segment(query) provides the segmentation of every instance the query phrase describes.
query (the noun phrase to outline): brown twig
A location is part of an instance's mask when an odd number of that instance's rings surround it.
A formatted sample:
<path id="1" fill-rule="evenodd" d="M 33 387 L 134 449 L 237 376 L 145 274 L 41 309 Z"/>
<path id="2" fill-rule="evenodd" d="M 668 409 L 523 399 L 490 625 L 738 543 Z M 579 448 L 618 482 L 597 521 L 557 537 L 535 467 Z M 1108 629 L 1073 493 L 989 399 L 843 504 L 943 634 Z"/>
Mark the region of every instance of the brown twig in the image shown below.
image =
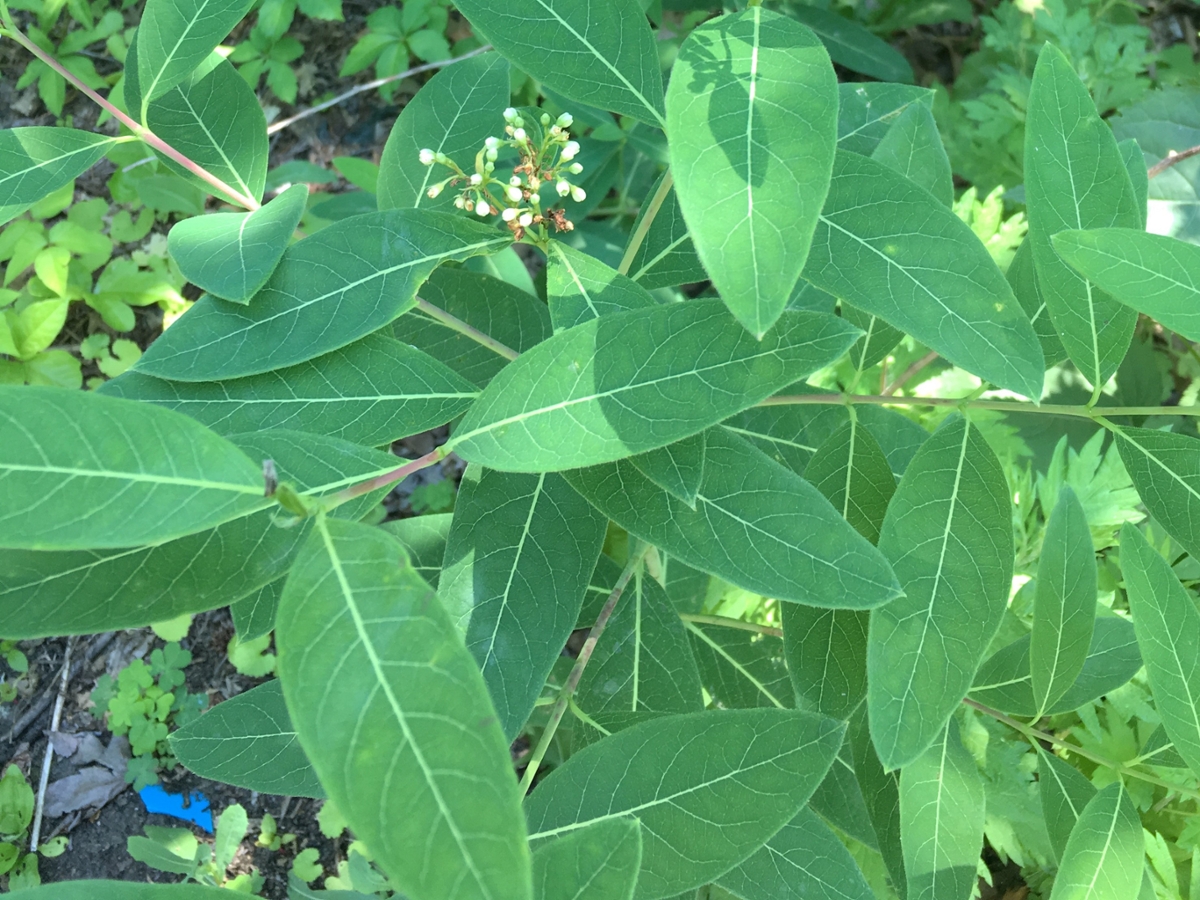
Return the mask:
<path id="1" fill-rule="evenodd" d="M 8 739 L 9 743 L 19 741 L 23 735 L 45 712 L 53 701 L 53 694 L 47 692 L 19 718 L 9 733 Z M 114 639 L 118 632 L 108 632 L 96 636 L 83 659 L 77 659 L 70 676 L 72 681 L 82 672 L 83 668 L 103 652 Z"/>
<path id="2" fill-rule="evenodd" d="M 1168 156 L 1148 169 L 1148 177 L 1152 179 L 1168 169 L 1187 159 L 1200 154 L 1200 144 L 1184 150 L 1177 153 L 1173 151 L 1169 152 Z"/>
<path id="3" fill-rule="evenodd" d="M 923 357 L 907 367 L 901 375 L 881 392 L 883 396 L 890 396 L 894 394 L 917 374 L 937 359 L 938 355 L 935 351 L 931 351 Z"/>

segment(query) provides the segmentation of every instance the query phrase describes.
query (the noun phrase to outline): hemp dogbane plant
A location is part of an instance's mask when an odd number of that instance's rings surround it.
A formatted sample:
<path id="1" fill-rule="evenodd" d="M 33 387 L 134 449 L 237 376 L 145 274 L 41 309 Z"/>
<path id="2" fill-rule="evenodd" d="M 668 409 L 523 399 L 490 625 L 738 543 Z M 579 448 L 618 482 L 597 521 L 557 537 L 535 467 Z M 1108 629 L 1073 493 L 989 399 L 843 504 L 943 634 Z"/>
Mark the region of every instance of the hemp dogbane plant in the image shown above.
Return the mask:
<path id="1" fill-rule="evenodd" d="M 1171 564 L 1200 550 L 1200 452 L 1190 407 L 1120 407 L 1105 393 L 1143 313 L 1188 341 L 1200 340 L 1200 248 L 1145 232 L 1147 172 L 1138 148 L 1119 145 L 1064 55 L 1047 45 L 1038 59 L 1029 105 L 1025 187 L 1030 232 L 1007 276 L 950 206 L 954 190 L 924 88 L 882 82 L 839 85 L 822 41 L 795 18 L 757 6 L 711 17 L 689 34 L 664 81 L 651 28 L 636 0 L 459 0 L 469 23 L 497 49 L 442 70 L 403 109 L 382 156 L 377 209 L 294 240 L 306 199 L 301 185 L 262 204 L 268 142 L 255 96 L 214 48 L 247 11 L 247 0 L 148 0 L 125 70 L 123 98 L 100 99 L 129 131 L 116 138 L 65 128 L 19 128 L 0 133 L 0 210 L 6 220 L 86 170 L 115 142 L 141 141 L 232 210 L 176 224 L 169 248 L 204 295 L 124 374 L 91 393 L 0 386 L 0 634 L 16 639 L 130 628 L 229 605 L 244 638 L 275 629 L 279 678 L 218 705 L 172 738 L 177 758 L 200 775 L 268 793 L 330 798 L 396 891 L 413 900 L 652 899 L 725 892 L 746 899 L 873 896 L 858 861 L 878 852 L 892 890 L 913 900 L 967 900 L 974 890 L 985 825 L 985 782 L 962 737 L 981 712 L 1036 742 L 1045 825 L 1060 866 L 1053 897 L 1135 897 L 1144 877 L 1141 825 L 1125 782 L 1200 797 L 1200 612 Z M 1015 489 L 984 433 L 1035 418 L 1053 428 L 1073 422 L 1112 444 L 1105 471 L 1125 468 L 1153 520 L 1153 542 L 1128 520 L 1119 534 L 1120 568 L 1099 618 L 1096 550 L 1116 547 L 1116 525 L 1064 482 L 1062 446 L 1056 480 Z M 1054 716 L 1086 705 L 1132 679 L 1142 662 L 1164 732 L 1138 761 L 1109 760 L 1054 733 Z M 378 524 L 372 510 L 393 484 L 453 452 L 468 463 L 454 513 Z M 858 388 L 903 341 L 956 366 L 969 389 L 906 397 L 898 380 L 874 395 Z M 44 887 L 21 897 L 158 900 L 224 896 L 202 887 L 90 883 Z M 546 263 L 536 294 L 464 263 L 482 256 L 500 273 L 518 240 Z M 1069 361 L 1088 386 L 1084 405 L 1041 404 L 1046 369 Z M 710 614 L 703 585 L 762 597 L 755 621 Z M 449 422 L 449 441 L 402 466 L 382 446 Z M 543 85 L 543 107 L 510 108 L 510 61 Z M 592 219 L 624 167 L 638 211 Z M 5 14 L 3 35 L 56 66 Z M 1184 767 L 1165 777 L 1154 761 L 1173 746 Z M 1111 772 L 1101 791 L 1066 760 Z M 573 660 L 563 650 L 575 630 L 587 636 Z M 948 412 L 928 431 L 915 412 Z"/>

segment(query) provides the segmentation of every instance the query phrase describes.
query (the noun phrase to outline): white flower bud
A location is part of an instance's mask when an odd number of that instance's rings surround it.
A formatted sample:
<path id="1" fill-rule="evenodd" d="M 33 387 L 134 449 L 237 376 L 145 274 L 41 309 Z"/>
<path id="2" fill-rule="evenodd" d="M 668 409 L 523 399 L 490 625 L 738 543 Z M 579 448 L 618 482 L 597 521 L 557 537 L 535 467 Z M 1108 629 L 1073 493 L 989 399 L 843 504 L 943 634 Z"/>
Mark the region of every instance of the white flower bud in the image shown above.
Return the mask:
<path id="1" fill-rule="evenodd" d="M 529 228 L 533 223 L 533 215 L 527 212 L 521 215 L 519 219 L 519 223 L 522 227 Z"/>
<path id="2" fill-rule="evenodd" d="M 481 184 L 483 179 L 482 175 L 478 173 L 470 175 L 470 184 L 473 186 L 477 186 Z"/>
<path id="3" fill-rule="evenodd" d="M 506 191 L 506 195 L 511 202 L 519 202 L 523 199 L 523 195 L 521 189 L 517 187 L 509 187 Z"/>
<path id="4" fill-rule="evenodd" d="M 584 168 L 581 163 L 573 163 L 567 170 L 572 174 L 580 174 L 583 172 Z"/>
<path id="5" fill-rule="evenodd" d="M 565 180 L 559 180 L 555 186 L 557 192 L 560 197 L 566 197 L 571 191 L 571 185 Z"/>
<path id="6" fill-rule="evenodd" d="M 483 217 L 490 214 L 491 210 L 488 204 L 484 201 L 479 201 L 476 205 L 475 210 L 479 216 Z"/>
<path id="7" fill-rule="evenodd" d="M 573 123 L 573 116 L 567 112 L 562 113 L 555 122 L 560 128 L 569 128 Z"/>
<path id="8" fill-rule="evenodd" d="M 485 139 L 485 148 L 490 151 L 494 151 L 498 149 L 500 143 L 499 139 L 493 136 L 491 136 Z"/>
<path id="9" fill-rule="evenodd" d="M 534 204 L 538 204 L 541 202 L 541 198 L 539 194 L 535 193 L 530 194 L 529 201 Z"/>
<path id="10" fill-rule="evenodd" d="M 510 222 L 517 218 L 519 210 L 515 208 L 506 208 L 502 213 L 502 219 L 506 222 Z"/>
<path id="11" fill-rule="evenodd" d="M 512 186 L 520 186 L 522 182 L 519 176 L 513 175 L 509 180 L 509 184 Z"/>
<path id="12" fill-rule="evenodd" d="M 514 125 L 519 128 L 524 126 L 525 122 L 523 118 L 518 115 L 513 121 Z"/>
<path id="13" fill-rule="evenodd" d="M 454 203 L 455 207 L 461 210 L 465 208 L 465 200 L 460 196 L 455 199 Z"/>
<path id="14" fill-rule="evenodd" d="M 571 190 L 571 197 L 575 202 L 580 203 L 586 199 L 586 192 L 582 187 L 574 186 Z"/>
<path id="15" fill-rule="evenodd" d="M 424 148 L 419 151 L 419 160 L 423 165 L 430 166 L 434 164 L 435 160 L 435 153 L 430 149 Z"/>
<path id="16" fill-rule="evenodd" d="M 431 199 L 437 198 L 443 190 L 443 184 L 435 184 L 428 189 L 427 196 Z"/>
<path id="17" fill-rule="evenodd" d="M 568 141 L 561 151 L 561 159 L 564 161 L 570 161 L 577 155 L 580 149 L 579 143 L 575 141 Z"/>
<path id="18" fill-rule="evenodd" d="M 510 123 L 518 117 L 517 109 L 510 107 L 504 110 L 503 115 L 504 120 Z"/>
<path id="19" fill-rule="evenodd" d="M 497 161 L 498 157 L 498 151 L 494 149 L 490 149 L 485 152 L 485 158 L 489 163 L 493 163 Z"/>
<path id="20" fill-rule="evenodd" d="M 517 127 L 514 132 L 513 136 L 515 140 L 519 142 L 523 142 L 526 140 L 527 136 L 525 129 L 522 127 Z"/>

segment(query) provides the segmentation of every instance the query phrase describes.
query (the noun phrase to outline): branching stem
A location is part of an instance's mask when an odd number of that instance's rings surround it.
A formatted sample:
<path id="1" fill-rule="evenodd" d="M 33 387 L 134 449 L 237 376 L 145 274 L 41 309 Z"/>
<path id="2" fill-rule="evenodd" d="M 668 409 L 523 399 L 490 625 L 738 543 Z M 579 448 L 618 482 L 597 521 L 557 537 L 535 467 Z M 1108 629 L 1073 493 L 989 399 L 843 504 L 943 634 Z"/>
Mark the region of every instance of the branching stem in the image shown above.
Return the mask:
<path id="1" fill-rule="evenodd" d="M 680 618 L 685 622 L 718 626 L 741 630 L 777 637 L 783 637 L 782 629 L 722 616 L 695 614 L 680 614 Z"/>
<path id="2" fill-rule="evenodd" d="M 759 406 L 800 405 L 840 405 L 847 404 L 960 407 L 993 410 L 1012 413 L 1023 413 L 1088 418 L 1099 421 L 1105 416 L 1200 416 L 1200 406 L 1091 407 L 1072 405 L 1036 404 L 1026 401 L 992 400 L 927 397 L 897 397 L 886 395 L 864 395 L 837 393 L 815 394 L 777 395 L 761 402 Z"/>
<path id="3" fill-rule="evenodd" d="M 666 198 L 673 185 L 673 174 L 668 168 L 646 210 L 646 214 L 641 220 L 632 236 L 618 267 L 618 274 L 627 275 L 635 258 Z"/>
<path id="4" fill-rule="evenodd" d="M 416 302 L 416 308 L 426 315 L 443 325 L 473 340 L 502 357 L 510 361 L 517 358 L 518 352 L 507 346 L 442 309 L 419 297 Z"/>

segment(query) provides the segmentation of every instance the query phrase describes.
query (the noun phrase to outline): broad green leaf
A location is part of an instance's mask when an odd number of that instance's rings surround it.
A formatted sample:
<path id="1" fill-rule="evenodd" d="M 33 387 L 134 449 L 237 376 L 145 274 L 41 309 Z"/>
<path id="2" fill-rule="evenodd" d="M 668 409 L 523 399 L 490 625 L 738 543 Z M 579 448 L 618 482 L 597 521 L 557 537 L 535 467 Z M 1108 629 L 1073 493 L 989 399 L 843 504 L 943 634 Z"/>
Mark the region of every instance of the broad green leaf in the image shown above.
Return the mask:
<path id="1" fill-rule="evenodd" d="M 149 0 L 142 14 L 136 37 L 136 65 L 134 69 L 137 102 L 127 105 L 133 116 L 145 122 L 150 102 L 160 97 L 185 80 L 210 54 L 247 12 L 250 5 L 249 0 Z"/>
<path id="2" fill-rule="evenodd" d="M 699 672 L 683 625 L 663 589 L 653 578 L 639 570 L 631 579 L 593 652 L 593 656 L 579 683 L 575 697 L 580 708 L 587 714 L 624 711 L 629 712 L 678 713 L 698 711 L 704 708 Z"/>
<path id="3" fill-rule="evenodd" d="M 1085 806 L 1071 831 L 1050 896 L 1052 900 L 1126 900 L 1135 896 L 1142 882 L 1144 850 L 1141 822 L 1136 809 L 1120 781 L 1100 790 Z"/>
<path id="4" fill-rule="evenodd" d="M 1027 235 L 1017 250 L 1006 273 L 1006 277 L 1018 301 L 1030 320 L 1043 350 L 1047 368 L 1065 360 L 1067 355 L 1049 314 L 1042 292 L 1038 284 L 1033 257 L 1032 244 Z"/>
<path id="5" fill-rule="evenodd" d="M 273 428 L 286 428 L 328 435 L 370 446 L 379 446 L 447 422 L 468 408 L 478 392 L 469 382 L 423 352 L 380 334 L 372 334 L 344 347 L 305 362 L 266 373 L 216 382 L 172 382 L 132 370 L 104 384 L 100 393 L 146 401 L 182 412 L 220 433 L 241 433 Z"/>
<path id="6" fill-rule="evenodd" d="M 726 708 L 789 708 L 795 706 L 784 658 L 782 642 L 779 638 L 746 630 L 688 621 L 685 624 L 704 688 L 715 702 Z"/>
<path id="7" fill-rule="evenodd" d="M 532 857 L 534 900 L 631 900 L 640 868 L 642 852 L 641 826 L 636 819 L 614 819 L 600 822 L 542 846 Z"/>
<path id="8" fill-rule="evenodd" d="M 860 372 L 874 366 L 888 356 L 904 337 L 903 332 L 889 325 L 878 316 L 861 311 L 846 303 L 841 303 L 841 316 L 863 331 L 863 335 L 850 350 L 850 359 L 856 370 Z"/>
<path id="9" fill-rule="evenodd" d="M 0 444 L 0 480 L 6 500 L 0 515 L 0 547 L 51 550 L 124 547 L 152 541 L 160 542 L 206 529 L 268 505 L 261 469 L 232 444 L 179 413 L 118 399 L 55 388 L 0 386 L 0 431 L 7 436 Z"/>
<path id="10" fill-rule="evenodd" d="M 231 63 L 214 54 L 202 66 L 164 94 L 151 101 L 146 109 L 147 123 L 154 133 L 208 171 L 247 197 L 257 200 L 262 196 L 268 161 L 268 142 L 264 114 L 255 93 Z M 170 158 L 161 156 L 167 166 L 211 194 L 213 188 Z"/>
<path id="11" fill-rule="evenodd" d="M 1133 620 L 1156 706 L 1162 717 L 1164 727 L 1176 749 L 1194 772 L 1200 772 L 1200 615 L 1191 596 L 1179 581 L 1170 566 L 1133 525 L 1127 524 L 1121 529 L 1121 562 Z"/>
<path id="12" fill-rule="evenodd" d="M 134 367 L 143 373 L 172 380 L 201 381 L 238 378 L 300 363 L 337 349 L 383 327 L 414 305 L 417 288 L 440 263 L 498 250 L 512 240 L 487 225 L 449 214 L 418 210 L 395 210 L 347 218 L 288 248 L 276 270 L 250 306 L 244 307 L 209 297 L 200 299 L 151 346 Z"/>
<path id="13" fill-rule="evenodd" d="M 929 89 L 906 84 L 857 82 L 839 84 L 838 143 L 840 149 L 869 157 L 888 132 L 897 118 L 913 105 L 922 105 L 931 110 L 935 93 Z"/>
<path id="14" fill-rule="evenodd" d="M 4 224 L 47 195 L 69 183 L 99 160 L 119 139 L 76 129 L 37 126 L 0 130 L 0 224 Z"/>
<path id="15" fill-rule="evenodd" d="M 696 253 L 673 186 L 668 191 L 631 262 L 629 278 L 647 289 L 674 286 L 707 280 L 708 276 Z M 652 205 L 648 200 L 641 207 L 630 234 L 637 234 Z M 657 196 L 665 177 L 664 173 L 646 195 L 650 198 Z"/>
<path id="16" fill-rule="evenodd" d="M 940 136 L 932 112 L 922 103 L 911 103 L 900 113 L 871 155 L 873 159 L 893 169 L 927 190 L 947 206 L 951 206 L 954 200 L 953 180 L 950 162 Z"/>
<path id="17" fill-rule="evenodd" d="M 630 461 L 640 472 L 657 485 L 694 508 L 696 495 L 702 482 L 707 432 L 701 432 L 666 446 L 631 457 Z"/>
<path id="18" fill-rule="evenodd" d="M 894 576 L 880 553 L 850 527 L 817 490 L 794 473 L 777 464 L 743 440 L 722 429 L 712 429 L 707 436 L 705 468 L 695 510 L 654 485 L 627 461 L 566 473 L 568 482 L 617 524 L 692 567 L 714 574 L 740 587 L 778 599 L 831 608 L 869 608 L 891 601 L 899 592 Z"/>
<path id="19" fill-rule="evenodd" d="M 867 692 L 866 656 L 869 615 L 865 610 L 824 610 L 798 604 L 788 604 L 781 609 L 784 635 L 784 650 L 793 689 L 800 708 L 809 709 L 834 718 L 848 719 L 860 705 Z"/>
<path id="20" fill-rule="evenodd" d="M 1114 616 L 1096 619 L 1087 656 L 1078 677 L 1062 696 L 1046 708 L 1045 714 L 1057 714 L 1071 711 L 1098 698 L 1128 682 L 1143 665 L 1133 627 L 1129 621 Z M 1033 717 L 1038 711 L 1031 685 L 1030 653 L 1031 635 L 1025 635 L 995 652 L 981 665 L 971 688 L 970 696 L 977 701 L 1006 713 Z"/>
<path id="21" fill-rule="evenodd" d="M 835 160 L 833 177 L 803 277 L 820 288 L 912 335 L 948 360 L 993 383 L 1036 399 L 1042 392 L 1044 361 L 1035 333 L 991 255 L 967 225 L 935 197 L 879 162 L 841 151 Z"/>
<path id="22" fill-rule="evenodd" d="M 222 890 L 193 884 L 143 884 L 127 881 L 110 881 L 84 880 L 80 881 L 61 881 L 35 888 L 16 891 L 8 895 L 16 900 L 229 900 L 229 892 Z"/>
<path id="23" fill-rule="evenodd" d="M 1116 370 L 1129 347 L 1137 315 L 1080 276 L 1055 253 L 1051 238 L 1060 231 L 1109 227 L 1140 228 L 1141 220 L 1130 179 L 1110 127 L 1100 118 L 1086 88 L 1062 52 L 1048 43 L 1039 55 L 1030 92 L 1025 143 L 1026 198 L 1033 258 L 1039 285 L 1052 320 L 1069 356 L 1097 393 Z"/>
<path id="24" fill-rule="evenodd" d="M 874 895 L 853 857 L 831 829 L 814 813 L 806 809 L 800 812 L 759 850 L 717 880 L 717 884 L 745 900 L 768 898 L 775 900 L 872 900 Z"/>
<path id="25" fill-rule="evenodd" d="M 826 440 L 818 449 L 805 469 L 805 476 L 834 506 L 851 525 L 870 542 L 877 543 L 890 501 L 896 489 L 896 482 L 886 457 L 869 430 L 853 415 L 849 422 Z"/>
<path id="26" fill-rule="evenodd" d="M 1123 426 L 1113 431 L 1117 448 L 1132 481 L 1148 511 L 1184 549 L 1194 557 L 1200 557 L 1200 443 L 1195 438 L 1170 432 Z"/>
<path id="27" fill-rule="evenodd" d="M 550 244 L 546 272 L 546 286 L 547 302 L 552 322 L 556 331 L 568 328 L 609 313 L 657 306 L 658 302 L 647 290 L 593 257 L 555 240 Z"/>
<path id="28" fill-rule="evenodd" d="M 419 290 L 423 298 L 460 321 L 518 353 L 523 353 L 550 336 L 552 329 L 546 306 L 538 299 L 503 281 L 455 267 L 444 267 L 437 270 Z M 424 351 L 482 389 L 507 363 L 508 359 L 461 332 L 414 309 L 396 321 L 393 327 L 395 337 Z"/>
<path id="29" fill-rule="evenodd" d="M 230 611 L 239 641 L 244 643 L 261 637 L 274 630 L 279 600 L 284 586 L 284 578 L 278 578 L 244 596 L 230 604 Z"/>
<path id="30" fill-rule="evenodd" d="M 809 802 L 809 808 L 837 828 L 874 850 L 878 850 L 878 840 L 854 768 L 851 742 L 849 733 L 829 771 Z"/>
<path id="31" fill-rule="evenodd" d="M 709 427 L 838 358 L 854 340 L 858 331 L 834 318 L 814 313 L 789 312 L 762 342 L 731 327 L 728 313 L 718 300 L 700 300 L 603 316 L 562 332 L 520 356 L 489 384 L 451 438 L 454 451 L 467 460 L 510 471 L 560 470 L 603 463 L 667 445 Z"/>
<path id="32" fill-rule="evenodd" d="M 879 760 L 870 734 L 867 709 L 864 703 L 850 720 L 847 738 L 853 754 L 853 765 L 876 837 L 876 841 L 893 887 L 901 898 L 905 900 L 907 880 L 904 851 L 901 838 L 902 831 L 899 795 L 899 771 L 885 771 Z"/>
<path id="33" fill-rule="evenodd" d="M 755 6 L 711 20 L 692 31 L 678 53 L 667 94 L 671 163 L 677 195 L 698 255 L 731 312 L 752 334 L 761 338 L 780 316 L 804 266 L 828 186 L 835 151 L 837 120 L 837 85 L 828 54 L 811 31 L 786 16 Z"/>
<path id="34" fill-rule="evenodd" d="M 794 710 L 753 710 L 721 710 L 658 718 L 623 730 L 581 750 L 543 780 L 525 802 L 531 840 L 536 849 L 542 841 L 574 832 L 595 822 L 635 815 L 643 827 L 642 866 L 634 896 L 646 900 L 671 896 L 713 880 L 741 861 L 795 816 L 825 774 L 842 740 L 843 724 Z"/>
<path id="35" fill-rule="evenodd" d="M 170 739 L 172 752 L 185 767 L 202 777 L 264 793 L 323 798 L 324 793 L 300 744 L 288 714 L 279 680 L 274 679 L 222 702 L 173 733 Z"/>
<path id="36" fill-rule="evenodd" d="M 584 0 L 510 0 L 500 6 L 487 0 L 465 0 L 457 5 L 473 27 L 519 68 L 571 100 L 613 111 L 653 124 L 664 125 L 661 69 L 653 35 L 637 0 L 608 0 L 602 4 Z"/>
<path id="37" fill-rule="evenodd" d="M 1029 660 L 1032 690 L 1038 718 L 1070 689 L 1083 669 L 1091 645 L 1097 600 L 1097 571 L 1091 534 L 1083 507 L 1072 489 L 1064 486 L 1047 524 L 1037 571 Z"/>
<path id="38" fill-rule="evenodd" d="M 908 900 L 969 900 L 977 882 L 977 865 L 983 845 L 985 809 L 984 785 L 975 761 L 962 745 L 957 723 L 951 719 L 935 742 L 901 770 L 899 800 Z"/>
<path id="39" fill-rule="evenodd" d="M 1200 247 L 1166 236 L 1146 233 L 1138 228 L 1099 228 L 1086 231 L 1066 231 L 1056 234 L 1052 241 L 1055 252 L 1081 275 L 1120 302 L 1148 315 L 1189 340 L 1200 340 Z"/>
<path id="40" fill-rule="evenodd" d="M 487 53 L 451 65 L 434 75 L 403 108 L 389 135 L 380 160 L 377 193 L 380 210 L 410 207 L 452 210 L 456 191 L 444 191 L 437 199 L 426 196 L 428 189 L 451 174 L 442 166 L 424 166 L 418 156 L 422 148 L 442 153 L 461 164 L 467 164 L 479 151 L 487 137 L 502 130 L 501 112 L 508 104 L 510 92 L 509 63 L 497 53 Z"/>
<path id="41" fill-rule="evenodd" d="M 433 899 L 524 900 L 530 896 L 530 862 L 507 743 L 488 698 L 482 676 L 449 617 L 429 587 L 409 565 L 402 547 L 385 532 L 355 523 L 319 518 L 290 573 L 281 603 L 277 639 L 279 673 L 292 722 L 326 792 L 395 885 L 406 894 Z"/>
<path id="42" fill-rule="evenodd" d="M 1097 793 L 1096 789 L 1078 769 L 1038 746 L 1039 793 L 1046 827 L 1056 858 L 1061 861 L 1072 829 L 1087 804 Z"/>
<path id="43" fill-rule="evenodd" d="M 1123 162 L 1130 177 L 1134 192 L 1135 199 L 1141 219 L 1141 230 L 1145 229 L 1147 222 L 1149 183 L 1149 175 L 1145 158 L 1137 140 L 1133 138 L 1119 141 L 1118 146 L 1121 153 Z"/>
<path id="44" fill-rule="evenodd" d="M 19 639 L 54 634 L 82 634 L 137 627 L 223 606 L 246 596 L 285 575 L 311 524 L 305 521 L 291 528 L 276 524 L 277 507 L 250 512 L 209 530 L 167 542 L 107 551 L 0 551 L 0 633 Z M 270 430 L 259 434 L 231 436 L 233 441 L 253 460 L 274 459 L 279 477 L 304 495 L 318 496 L 395 468 L 395 456 L 318 435 Z M 385 488 L 339 506 L 334 515 L 357 519 L 378 503 Z"/>
<path id="45" fill-rule="evenodd" d="M 1176 768 L 1185 768 L 1189 766 L 1175 748 L 1164 727 L 1160 724 L 1153 731 L 1140 752 L 1139 756 L 1148 761 L 1153 765 Z"/>
<path id="46" fill-rule="evenodd" d="M 790 14 L 815 32 L 825 45 L 832 60 L 847 68 L 886 82 L 902 82 L 911 83 L 914 79 L 912 69 L 903 55 L 855 21 L 816 6 L 794 4 L 789 6 Z"/>
<path id="47" fill-rule="evenodd" d="M 950 417 L 923 446 L 907 470 L 888 509 L 878 546 L 891 563 L 906 595 L 872 612 L 868 649 L 868 703 L 872 736 L 884 767 L 891 769 L 911 763 L 930 746 L 969 689 L 985 650 L 998 629 L 1008 601 L 1014 557 L 1010 494 L 1003 470 L 980 432 L 958 415 Z"/>
<path id="48" fill-rule="evenodd" d="M 510 740 L 516 737 L 528 717 L 550 671 L 576 623 L 586 587 L 600 552 L 607 522 L 554 473 L 518 474 L 491 471 L 471 464 L 462 478 L 439 581 L 438 598 L 465 637 L 467 647 L 482 671 L 503 731 Z"/>
<path id="49" fill-rule="evenodd" d="M 188 281 L 215 296 L 236 303 L 247 304 L 275 270 L 303 213 L 308 195 L 307 186 L 293 186 L 253 213 L 218 213 L 185 219 L 172 227 L 168 237 L 169 252 Z"/>
<path id="50" fill-rule="evenodd" d="M 425 515 L 385 522 L 380 527 L 399 540 L 408 554 L 412 566 L 435 590 L 439 582 L 445 550 L 454 517 L 452 513 L 445 514 Z"/>

